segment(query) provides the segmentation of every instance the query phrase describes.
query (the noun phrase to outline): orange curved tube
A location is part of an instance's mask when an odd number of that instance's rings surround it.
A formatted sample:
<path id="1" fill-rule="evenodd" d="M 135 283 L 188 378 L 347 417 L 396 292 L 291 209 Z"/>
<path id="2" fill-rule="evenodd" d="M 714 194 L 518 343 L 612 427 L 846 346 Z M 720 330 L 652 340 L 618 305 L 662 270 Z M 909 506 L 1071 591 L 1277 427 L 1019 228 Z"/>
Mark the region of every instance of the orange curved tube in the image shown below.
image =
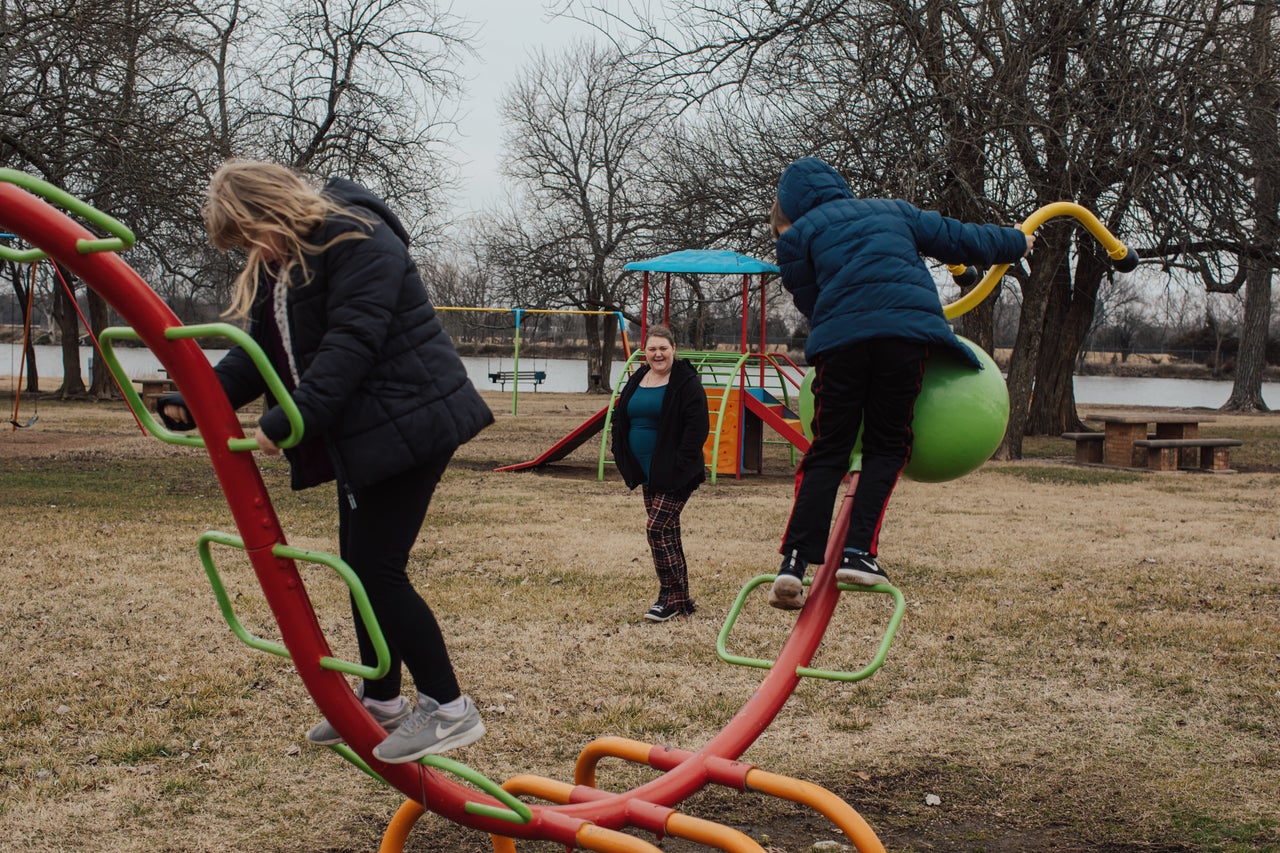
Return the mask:
<path id="1" fill-rule="evenodd" d="M 575 765 L 574 780 L 576 784 L 595 787 L 596 776 L 595 771 L 600 760 L 605 757 L 617 757 L 636 763 L 649 765 L 650 754 L 654 746 L 620 737 L 606 736 L 593 741 L 582 749 Z"/>
<path id="2" fill-rule="evenodd" d="M 422 805 L 413 800 L 406 800 L 399 808 L 388 825 L 379 848 L 379 853 L 401 853 L 410 831 L 426 810 Z"/>
<path id="3" fill-rule="evenodd" d="M 494 853 L 517 853 L 517 850 L 514 839 L 505 836 L 491 835 L 491 840 Z"/>
<path id="4" fill-rule="evenodd" d="M 860 853 L 885 853 L 885 848 L 866 822 L 851 806 L 831 792 L 815 784 L 752 768 L 747 774 L 747 783 L 752 789 L 781 798 L 808 805 L 821 813 L 842 830 Z"/>
<path id="5" fill-rule="evenodd" d="M 1049 219 L 1066 215 L 1076 218 L 1104 247 L 1113 261 L 1119 261 L 1128 255 L 1129 249 L 1108 231 L 1092 213 L 1080 205 L 1070 202 L 1055 202 L 1036 209 L 1019 227 L 1025 234 L 1031 234 Z M 944 317 L 952 319 L 970 311 L 979 304 L 990 294 L 1009 268 L 1009 263 L 991 267 L 980 282 L 968 293 L 943 308 Z"/>
<path id="6" fill-rule="evenodd" d="M 530 774 L 520 774 L 506 780 L 501 787 L 509 793 L 515 796 L 531 795 L 555 803 L 569 803 L 574 786 L 566 783 Z M 491 842 L 495 853 L 516 853 L 515 839 L 491 833 Z"/>
<path id="7" fill-rule="evenodd" d="M 764 848 L 744 833 L 721 824 L 677 812 L 672 814 L 666 824 L 667 834 L 713 847 L 731 853 L 765 853 Z"/>
<path id="8" fill-rule="evenodd" d="M 605 853 L 663 853 L 659 848 L 642 839 L 592 824 L 584 824 L 577 834 L 577 842 L 583 849 Z"/>
<path id="9" fill-rule="evenodd" d="M 667 835 L 701 843 L 729 853 L 764 853 L 764 849 L 750 837 L 739 831 L 717 823 L 672 811 L 664 824 Z M 527 774 L 513 777 L 502 784 L 503 789 L 516 796 L 532 795 L 556 803 L 567 803 L 571 801 L 575 785 Z M 491 836 L 495 853 L 516 853 L 514 840 L 498 836 Z M 629 746 L 645 746 L 636 742 L 616 738 Z"/>

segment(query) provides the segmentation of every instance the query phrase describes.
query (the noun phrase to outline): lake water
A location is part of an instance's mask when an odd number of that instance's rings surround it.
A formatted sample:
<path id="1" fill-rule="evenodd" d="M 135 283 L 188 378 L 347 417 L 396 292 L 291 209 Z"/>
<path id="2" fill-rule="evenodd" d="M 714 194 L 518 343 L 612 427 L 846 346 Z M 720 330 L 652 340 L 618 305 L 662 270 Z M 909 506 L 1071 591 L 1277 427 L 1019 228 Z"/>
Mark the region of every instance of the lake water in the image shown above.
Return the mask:
<path id="1" fill-rule="evenodd" d="M 1228 399 L 1231 389 L 1231 381 L 1097 376 L 1076 376 L 1075 382 L 1077 404 L 1117 404 L 1121 405 L 1218 408 Z M 520 361 L 521 370 L 537 370 L 546 372 L 546 380 L 538 388 L 538 392 L 584 393 L 588 385 L 586 366 L 583 360 L 528 358 Z M 462 359 L 474 384 L 482 390 L 498 390 L 499 385 L 489 379 L 489 374 L 512 369 L 512 359 L 503 357 L 471 357 Z M 142 348 L 117 348 L 116 352 L 123 368 L 131 379 L 159 376 L 160 365 L 150 351 Z M 60 379 L 62 375 L 60 348 L 53 346 L 36 346 L 37 362 L 42 380 Z M 0 375 L 17 375 L 20 346 L 16 344 L 0 344 Z M 1271 409 L 1280 409 L 1280 383 L 1268 382 L 1263 384 L 1263 399 Z M 81 347 L 82 370 L 87 371 L 91 348 Z M 211 362 L 215 362 L 225 354 L 225 350 L 205 350 Z M 523 384 L 520 393 L 534 393 L 531 385 Z M 12 389 L 15 380 L 9 378 L 6 390 Z M 615 376 L 621 364 L 614 363 Z"/>

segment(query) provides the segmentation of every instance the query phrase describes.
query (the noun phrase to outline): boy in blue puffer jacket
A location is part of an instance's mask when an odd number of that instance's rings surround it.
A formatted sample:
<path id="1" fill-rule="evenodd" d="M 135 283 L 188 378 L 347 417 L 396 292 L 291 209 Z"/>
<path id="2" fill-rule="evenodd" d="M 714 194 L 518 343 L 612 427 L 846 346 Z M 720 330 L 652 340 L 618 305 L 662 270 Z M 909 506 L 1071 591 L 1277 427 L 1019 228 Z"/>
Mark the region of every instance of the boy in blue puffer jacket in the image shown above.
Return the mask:
<path id="1" fill-rule="evenodd" d="M 815 368 L 812 443 L 799 465 L 794 505 L 782 543 L 783 561 L 770 595 L 770 604 L 781 609 L 800 609 L 805 601 L 803 578 L 808 565 L 823 562 L 836 494 L 862 427 L 862 468 L 855 493 L 848 532 L 836 581 L 870 586 L 889 579 L 876 560 L 879 531 L 890 495 L 911 454 L 913 409 L 932 347 L 943 346 L 981 370 L 979 362 L 956 338 L 944 316 L 934 280 L 921 254 L 952 264 L 968 263 L 983 266 L 1016 262 L 1030 252 L 1035 238 L 1015 228 L 964 223 L 898 200 L 857 199 L 841 176 L 823 160 L 805 157 L 784 169 L 770 217 L 783 283 L 810 324 L 805 358 Z"/>

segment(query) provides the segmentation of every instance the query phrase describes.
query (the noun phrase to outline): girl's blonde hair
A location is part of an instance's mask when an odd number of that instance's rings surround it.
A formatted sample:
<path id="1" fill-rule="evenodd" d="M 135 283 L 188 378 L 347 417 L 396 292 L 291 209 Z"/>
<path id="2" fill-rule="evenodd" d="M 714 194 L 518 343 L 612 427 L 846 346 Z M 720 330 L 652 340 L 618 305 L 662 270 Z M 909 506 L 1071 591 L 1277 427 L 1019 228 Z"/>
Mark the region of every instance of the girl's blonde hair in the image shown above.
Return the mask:
<path id="1" fill-rule="evenodd" d="M 233 158 L 222 164 L 211 177 L 201 213 L 211 244 L 222 251 L 238 246 L 248 251 L 247 264 L 235 281 L 233 299 L 225 315 L 243 319 L 248 314 L 255 300 L 259 278 L 273 263 L 278 265 L 273 272 L 278 281 L 289 284 L 293 267 L 303 264 L 305 254 L 317 254 L 343 240 L 367 238 L 368 234 L 358 230 L 346 231 L 323 245 L 312 244 L 306 238 L 317 231 L 328 217 L 339 213 L 366 224 L 372 224 L 324 195 L 310 179 L 280 165 Z"/>
<path id="2" fill-rule="evenodd" d="M 791 227 L 792 223 L 782 210 L 779 200 L 775 197 L 770 211 L 769 218 L 770 230 L 774 239 L 778 238 L 784 229 Z"/>

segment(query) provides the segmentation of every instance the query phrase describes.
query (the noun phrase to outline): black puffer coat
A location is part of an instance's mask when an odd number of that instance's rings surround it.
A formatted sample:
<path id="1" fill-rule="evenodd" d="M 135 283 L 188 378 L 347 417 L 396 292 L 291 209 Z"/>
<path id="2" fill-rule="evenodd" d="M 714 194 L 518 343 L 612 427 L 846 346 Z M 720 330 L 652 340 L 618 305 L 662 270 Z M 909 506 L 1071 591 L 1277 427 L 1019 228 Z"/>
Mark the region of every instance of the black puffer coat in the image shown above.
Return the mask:
<path id="1" fill-rule="evenodd" d="M 709 418 L 707 398 L 696 369 L 687 360 L 677 359 L 674 363 L 660 411 L 657 441 L 650 464 L 649 485 L 654 491 L 670 493 L 695 490 L 706 478 L 703 448 L 709 432 Z M 627 486 L 633 489 L 645 482 L 644 472 L 629 443 L 630 421 L 626 406 L 649 369 L 647 363 L 634 373 L 620 395 L 613 412 L 611 424 L 612 436 L 611 446 L 616 465 Z"/>
<path id="2" fill-rule="evenodd" d="M 494 421 L 492 413 L 469 380 L 464 367 L 441 324 L 407 249 L 409 239 L 400 221 L 377 196 L 350 181 L 335 178 L 326 185 L 324 193 L 374 223 L 372 229 L 347 217 L 332 217 L 307 240 L 321 246 L 342 232 L 358 229 L 370 234 L 369 238 L 345 240 L 306 260 L 311 280 L 303 286 L 303 270 L 295 269 L 294 286 L 288 289 L 286 308 L 290 346 L 300 380 L 293 394 L 304 424 L 304 444 L 322 439 L 333 467 L 301 464 L 297 449 L 285 452 L 290 457 L 293 489 L 307 488 L 336 477 L 342 485 L 360 489 L 454 451 Z M 268 392 L 266 385 L 246 352 L 235 347 L 214 368 L 233 406 L 237 408 Z M 272 319 L 271 288 L 265 281 L 251 313 L 249 333 L 268 353 L 273 352 L 267 337 Z M 268 397 L 269 408 L 258 423 L 265 435 L 278 443 L 290 433 L 285 412 Z M 276 365 L 283 375 L 289 366 Z"/>

